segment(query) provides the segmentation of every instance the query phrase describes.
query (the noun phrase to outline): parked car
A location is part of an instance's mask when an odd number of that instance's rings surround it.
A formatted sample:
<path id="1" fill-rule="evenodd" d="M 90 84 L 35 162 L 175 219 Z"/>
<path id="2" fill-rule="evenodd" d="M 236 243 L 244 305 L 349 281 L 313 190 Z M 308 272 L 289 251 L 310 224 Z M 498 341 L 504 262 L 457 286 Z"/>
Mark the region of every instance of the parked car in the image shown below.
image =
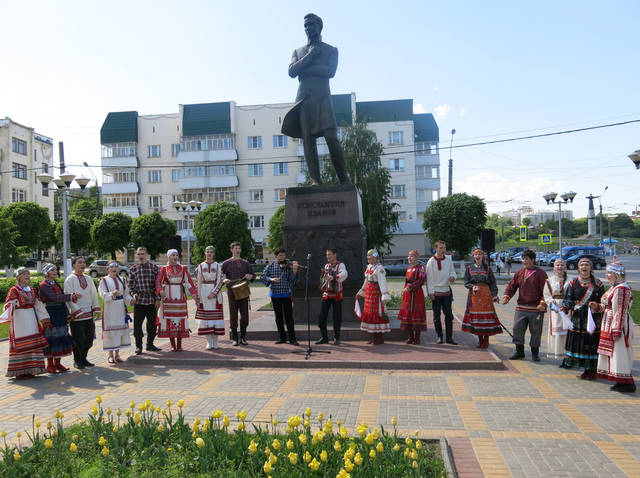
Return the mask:
<path id="1" fill-rule="evenodd" d="M 114 261 L 110 260 L 95 260 L 89 267 L 89 275 L 93 278 L 107 275 L 107 265 Z M 118 274 L 122 277 L 128 277 L 129 273 L 129 267 L 123 264 L 118 261 L 115 261 L 118 265 Z"/>
<path id="2" fill-rule="evenodd" d="M 37 260 L 32 258 L 28 258 L 24 260 L 23 266 L 28 268 L 32 268 L 37 266 Z"/>
<path id="3" fill-rule="evenodd" d="M 587 255 L 581 254 L 583 255 L 576 255 L 572 256 L 566 260 L 566 265 L 568 269 L 573 270 L 577 269 L 578 263 L 581 258 L 585 257 L 589 258 L 592 262 L 595 270 L 606 268 L 606 261 L 603 256 Z"/>
<path id="4" fill-rule="evenodd" d="M 407 268 L 409 267 L 409 263 L 407 259 L 404 259 L 395 261 L 389 264 L 383 264 L 387 276 L 405 276 Z M 426 263 L 422 261 L 418 261 L 423 265 Z"/>
<path id="5" fill-rule="evenodd" d="M 512 263 L 521 263 L 522 261 L 522 252 L 519 252 L 512 256 L 511 255 L 511 259 Z"/>

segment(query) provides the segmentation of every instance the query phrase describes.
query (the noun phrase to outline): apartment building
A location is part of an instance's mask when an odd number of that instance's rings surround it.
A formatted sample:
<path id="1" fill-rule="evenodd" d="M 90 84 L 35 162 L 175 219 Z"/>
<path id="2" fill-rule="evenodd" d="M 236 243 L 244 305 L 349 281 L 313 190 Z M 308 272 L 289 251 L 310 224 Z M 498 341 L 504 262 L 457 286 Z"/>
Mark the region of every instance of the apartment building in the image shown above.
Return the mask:
<path id="1" fill-rule="evenodd" d="M 104 211 L 108 212 L 121 211 L 133 217 L 155 211 L 174 221 L 183 240 L 194 240 L 192 216 L 173 209 L 174 201 L 199 200 L 206 206 L 220 200 L 234 202 L 247 212 L 253 237 L 256 243 L 265 243 L 270 218 L 284 202 L 287 188 L 304 183 L 306 169 L 301 141 L 280 134 L 282 121 L 292 103 L 241 106 L 228 102 L 180 105 L 178 113 L 154 115 L 140 115 L 135 111 L 109 112 L 101 129 Z M 413 100 L 357 102 L 355 93 L 332 96 L 340 134 L 358 118 L 364 119 L 384 148 L 382 162 L 391 172 L 393 196 L 403 223 L 416 222 L 421 224 L 424 211 L 431 201 L 439 197 L 440 183 L 437 124 L 431 114 L 413 114 Z M 321 137 L 317 142 L 320 158 L 328 158 L 328 147 Z"/>
<path id="2" fill-rule="evenodd" d="M 50 218 L 53 218 L 54 209 L 53 192 L 38 181 L 37 175 L 44 172 L 54 175 L 52 169 L 53 139 L 35 132 L 34 128 L 22 125 L 6 117 L 0 120 L 0 172 L 0 205 L 5 206 L 14 202 L 35 202 L 48 209 Z"/>

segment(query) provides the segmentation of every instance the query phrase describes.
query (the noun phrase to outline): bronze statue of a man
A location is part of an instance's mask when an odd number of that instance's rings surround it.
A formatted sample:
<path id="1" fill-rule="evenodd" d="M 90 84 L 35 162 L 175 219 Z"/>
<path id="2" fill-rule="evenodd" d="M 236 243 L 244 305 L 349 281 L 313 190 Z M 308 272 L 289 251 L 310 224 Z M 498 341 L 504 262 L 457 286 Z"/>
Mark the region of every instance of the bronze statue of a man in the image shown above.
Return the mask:
<path id="1" fill-rule="evenodd" d="M 328 79 L 335 77 L 338 61 L 338 49 L 321 41 L 322 19 L 313 13 L 304 16 L 304 27 L 308 40 L 307 44 L 294 50 L 288 72 L 290 77 L 299 79 L 299 86 L 295 104 L 285 117 L 282 126 L 282 133 L 294 138 L 302 138 L 305 158 L 308 166 L 309 174 L 314 184 L 322 184 L 316 142 L 316 138 L 324 136 L 326 140 L 332 161 L 340 183 L 350 183 L 346 170 L 343 152 L 337 134 L 337 128 Z"/>

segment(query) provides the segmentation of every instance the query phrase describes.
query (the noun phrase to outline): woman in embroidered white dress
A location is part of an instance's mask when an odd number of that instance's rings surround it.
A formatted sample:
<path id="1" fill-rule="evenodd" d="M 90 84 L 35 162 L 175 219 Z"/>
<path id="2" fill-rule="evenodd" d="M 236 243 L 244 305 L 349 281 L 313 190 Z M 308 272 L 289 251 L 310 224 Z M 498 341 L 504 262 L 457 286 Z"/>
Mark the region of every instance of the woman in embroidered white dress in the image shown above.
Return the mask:
<path id="1" fill-rule="evenodd" d="M 182 266 L 179 262 L 179 252 L 175 249 L 171 249 L 167 252 L 168 264 L 160 269 L 156 278 L 156 292 L 161 298 L 161 304 L 158 310 L 158 323 L 159 327 L 158 338 L 169 338 L 172 351 L 182 351 L 182 338 L 189 337 L 187 298 L 184 288 L 186 287 L 198 305 L 197 290 L 186 267 Z"/>
<path id="2" fill-rule="evenodd" d="M 204 335 L 207 339 L 206 350 L 218 349 L 218 336 L 224 335 L 223 299 L 221 291 L 224 277 L 221 267 L 215 260 L 215 248 L 212 246 L 207 246 L 205 250 L 205 261 L 200 264 L 196 270 L 197 294 L 200 300 L 196 313 L 196 318 L 198 325 L 198 335 Z"/>
<path id="3" fill-rule="evenodd" d="M 126 321 L 126 317 L 127 313 L 126 304 L 130 304 L 131 296 L 126 285 L 118 275 L 119 265 L 115 262 L 108 264 L 107 275 L 101 279 L 98 288 L 99 295 L 103 298 L 102 319 L 102 328 L 103 350 L 108 351 L 108 363 L 113 364 L 123 361 L 119 355 L 120 348 L 130 346 L 131 342 L 128 323 Z"/>
<path id="4" fill-rule="evenodd" d="M 357 292 L 356 297 L 360 296 L 365 298 L 365 302 L 364 309 L 360 318 L 361 322 L 361 330 L 372 334 L 372 339 L 367 343 L 378 345 L 384 343 L 383 333 L 390 331 L 389 319 L 385 312 L 384 303 L 391 299 L 387 285 L 385 269 L 379 262 L 378 258 L 379 256 L 378 252 L 370 249 L 367 253 L 367 260 L 369 264 L 365 272 L 365 280 L 361 289 Z"/>
<path id="5" fill-rule="evenodd" d="M 609 264 L 606 275 L 611 286 L 602 297 L 600 303 L 590 303 L 592 310 L 600 312 L 604 312 L 602 322 L 600 340 L 598 350 L 598 360 L 597 369 L 598 377 L 615 382 L 611 389 L 623 393 L 632 393 L 636 391 L 636 386 L 632 375 L 633 357 L 633 331 L 634 325 L 629 312 L 633 301 L 632 291 L 625 279 L 625 268 L 620 262 Z"/>
<path id="6" fill-rule="evenodd" d="M 544 289 L 544 299 L 550 311 L 548 332 L 547 337 L 547 357 L 557 359 L 564 358 L 564 352 L 567 330 L 563 328 L 563 322 L 559 312 L 563 300 L 569 283 L 567 279 L 566 264 L 563 259 L 559 258 L 554 261 L 554 274 L 547 279 Z M 564 359 L 560 365 L 561 368 L 566 368 L 568 363 Z M 552 307 L 557 308 L 554 311 Z"/>

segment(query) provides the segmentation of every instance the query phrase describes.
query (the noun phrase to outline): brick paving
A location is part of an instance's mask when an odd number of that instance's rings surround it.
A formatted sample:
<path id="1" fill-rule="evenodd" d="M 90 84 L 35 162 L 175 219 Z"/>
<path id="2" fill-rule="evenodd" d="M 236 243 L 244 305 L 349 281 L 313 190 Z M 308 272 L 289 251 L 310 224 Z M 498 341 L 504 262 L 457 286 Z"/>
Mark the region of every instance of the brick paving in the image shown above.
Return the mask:
<path id="1" fill-rule="evenodd" d="M 585 382 L 576 378 L 577 371 L 559 369 L 554 361 L 546 359 L 539 363 L 506 360 L 513 350 L 508 334 L 492 337 L 490 351 L 505 361 L 503 370 L 465 371 L 454 366 L 470 357 L 473 338 L 456 331 L 461 347 L 439 346 L 426 342 L 419 351 L 406 352 L 409 347 L 396 342 L 382 347 L 387 353 L 376 351 L 361 342 L 349 342 L 339 347 L 331 346 L 333 359 L 347 360 L 350 355 L 361 353 L 362 360 L 401 360 L 404 353 L 416 353 L 421 357 L 439 357 L 442 363 L 450 363 L 449 370 L 417 370 L 308 368 L 269 368 L 279 355 L 290 355 L 291 346 L 277 346 L 260 340 L 248 347 L 231 347 L 225 339 L 219 352 L 202 351 L 202 339 L 194 337 L 184 341 L 189 354 L 203 355 L 207 361 L 199 365 L 175 362 L 166 341 L 157 341 L 165 351 L 141 356 L 151 360 L 139 363 L 128 361 L 115 367 L 109 366 L 97 340 L 89 358 L 98 365 L 93 368 L 18 382 L 0 377 L 0 426 L 12 439 L 17 432 L 31 429 L 31 414 L 45 423 L 58 408 L 65 414 L 65 422 L 80 419 L 86 416 L 97 394 L 102 394 L 105 406 L 125 408 L 131 400 L 140 402 L 150 398 L 155 404 L 184 397 L 186 418 L 204 417 L 218 408 L 233 418 L 237 410 L 246 410 L 248 419 L 258 423 L 267 423 L 273 415 L 283 422 L 290 414 L 300 413 L 307 407 L 342 420 L 350 429 L 363 421 L 390 426 L 392 417 L 397 417 L 399 431 L 409 433 L 417 429 L 422 438 L 447 437 L 461 478 L 512 476 L 519 477 L 610 477 L 640 476 L 640 403 L 638 394 L 626 395 L 611 392 L 605 381 Z M 260 349 L 256 359 L 263 361 L 261 368 L 240 368 L 223 366 L 214 356 L 233 357 L 255 354 Z M 266 289 L 256 288 L 252 317 L 266 321 L 272 320 L 270 313 L 256 311 L 254 307 L 265 301 Z M 460 318 L 466 296 L 463 288 L 456 284 L 454 310 Z M 497 310 L 507 328 L 512 324 L 513 304 Z M 0 344 L 0 369 L 7 369 L 8 343 Z M 640 333 L 636 333 L 636 353 L 640 352 Z M 486 358 L 490 354 L 485 351 L 472 351 Z M 546 354 L 546 341 L 543 337 L 542 356 Z M 637 361 L 634 374 L 640 375 Z M 130 350 L 122 355 L 129 358 Z"/>

